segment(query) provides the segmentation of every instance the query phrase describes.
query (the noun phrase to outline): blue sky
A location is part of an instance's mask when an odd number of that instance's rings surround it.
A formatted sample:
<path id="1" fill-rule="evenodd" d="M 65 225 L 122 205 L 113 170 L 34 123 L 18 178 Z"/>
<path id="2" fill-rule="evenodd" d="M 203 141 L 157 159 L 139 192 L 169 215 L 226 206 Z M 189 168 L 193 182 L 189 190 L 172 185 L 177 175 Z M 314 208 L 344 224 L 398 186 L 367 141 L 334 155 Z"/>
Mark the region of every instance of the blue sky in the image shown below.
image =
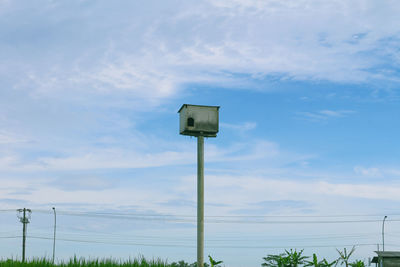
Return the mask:
<path id="1" fill-rule="evenodd" d="M 206 223 L 206 253 L 223 260 L 227 266 L 259 266 L 263 256 L 292 247 L 333 259 L 338 248 L 360 244 L 355 255 L 362 260 L 371 257 L 380 239 L 381 220 L 384 214 L 390 214 L 387 223 L 387 249 L 396 250 L 400 244 L 400 232 L 396 232 L 400 200 L 399 125 L 400 4 L 395 1 L 291 1 L 208 0 L 200 1 L 0 1 L 0 214 L 1 218 L 0 249 L 2 257 L 19 256 L 20 227 L 13 210 L 24 207 L 33 209 L 28 246 L 28 256 L 49 256 L 52 250 L 50 238 L 52 234 L 52 206 L 60 212 L 60 241 L 56 247 L 59 260 L 75 254 L 82 256 L 112 256 L 126 258 L 140 254 L 193 262 L 196 258 L 194 217 L 196 210 L 196 140 L 178 134 L 178 110 L 183 103 L 220 106 L 220 131 L 217 138 L 206 139 L 205 156 L 206 216 L 234 216 Z M 357 222 L 339 223 L 295 223 L 299 220 L 326 220 L 325 215 L 336 215 L 327 220 L 348 220 Z M 108 212 L 107 216 L 90 217 L 91 212 Z M 165 220 L 171 215 L 180 222 Z M 121 244 L 128 237 L 132 244 Z M 285 223 L 269 223 L 279 219 Z"/>

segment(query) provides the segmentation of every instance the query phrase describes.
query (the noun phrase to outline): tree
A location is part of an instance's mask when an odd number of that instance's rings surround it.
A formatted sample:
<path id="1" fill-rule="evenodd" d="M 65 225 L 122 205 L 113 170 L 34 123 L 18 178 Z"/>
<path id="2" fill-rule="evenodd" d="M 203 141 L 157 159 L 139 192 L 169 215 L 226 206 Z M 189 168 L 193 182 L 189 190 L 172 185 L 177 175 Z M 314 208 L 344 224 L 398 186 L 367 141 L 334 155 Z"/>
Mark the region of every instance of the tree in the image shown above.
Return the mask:
<path id="1" fill-rule="evenodd" d="M 269 267 L 286 267 L 290 266 L 289 263 L 289 259 L 284 255 L 286 254 L 281 254 L 277 255 L 268 255 L 267 257 L 263 257 L 263 259 L 267 262 L 263 263 L 262 262 L 262 266 Z"/>
<path id="2" fill-rule="evenodd" d="M 354 252 L 355 250 L 355 246 L 353 246 L 353 247 L 349 253 L 348 254 L 346 249 L 345 247 L 343 252 L 337 249 L 336 249 L 340 256 L 338 259 L 338 263 L 342 264 L 341 265 L 345 264 L 346 267 L 352 266 L 349 264 L 349 260 L 351 256 Z"/>
<path id="3" fill-rule="evenodd" d="M 222 261 L 216 261 L 209 255 L 208 255 L 211 266 L 212 267 L 218 267 L 219 265 L 220 264 L 224 262 Z"/>
<path id="4" fill-rule="evenodd" d="M 330 263 L 325 259 L 318 261 L 316 254 L 313 254 L 313 260 L 311 261 L 306 261 L 306 264 L 304 266 L 321 267 L 329 267 L 334 266 L 337 262 L 338 261 L 334 261 Z"/>
<path id="5" fill-rule="evenodd" d="M 303 250 L 302 250 L 299 252 L 298 253 L 295 249 L 294 252 L 291 248 L 290 252 L 286 250 L 285 251 L 289 260 L 290 267 L 297 267 L 301 264 L 304 264 L 306 259 L 310 257 L 306 256 L 302 256 Z"/>
<path id="6" fill-rule="evenodd" d="M 273 255 L 268 255 L 267 257 L 263 257 L 263 258 L 266 262 L 262 264 L 262 266 L 271 267 L 297 267 L 305 263 L 305 259 L 309 258 L 306 256 L 302 256 L 303 250 L 299 252 L 296 250 L 293 251 L 292 249 L 289 251 L 285 250 L 285 254 Z"/>

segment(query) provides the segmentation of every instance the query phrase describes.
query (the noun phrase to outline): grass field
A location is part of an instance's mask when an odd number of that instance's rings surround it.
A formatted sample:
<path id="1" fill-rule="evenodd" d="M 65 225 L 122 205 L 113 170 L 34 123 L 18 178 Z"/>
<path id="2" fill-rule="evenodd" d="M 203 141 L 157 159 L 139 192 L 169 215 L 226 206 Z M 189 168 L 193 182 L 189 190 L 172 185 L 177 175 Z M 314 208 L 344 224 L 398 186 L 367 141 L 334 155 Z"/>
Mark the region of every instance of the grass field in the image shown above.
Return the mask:
<path id="1" fill-rule="evenodd" d="M 110 259 L 106 259 L 98 260 L 100 259 L 89 260 L 76 258 L 72 258 L 68 261 L 55 264 L 52 263 L 52 261 L 44 258 L 42 259 L 37 259 L 29 260 L 23 263 L 21 261 L 10 259 L 4 260 L 0 260 L 0 267 L 17 267 L 21 266 L 32 267 L 37 267 L 41 266 L 46 267 L 51 267 L 55 266 L 60 267 L 171 267 L 171 264 L 167 264 L 167 262 L 159 259 L 153 260 L 146 260 L 145 258 L 141 257 L 142 258 L 125 261 L 122 261 Z"/>

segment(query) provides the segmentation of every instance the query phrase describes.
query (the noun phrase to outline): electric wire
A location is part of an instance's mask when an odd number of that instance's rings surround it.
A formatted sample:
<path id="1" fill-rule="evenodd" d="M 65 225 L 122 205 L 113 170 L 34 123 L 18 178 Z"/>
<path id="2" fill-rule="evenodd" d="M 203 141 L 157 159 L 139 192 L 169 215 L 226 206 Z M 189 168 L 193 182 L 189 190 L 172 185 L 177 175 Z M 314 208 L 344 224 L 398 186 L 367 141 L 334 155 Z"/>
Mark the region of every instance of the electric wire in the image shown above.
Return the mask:
<path id="1" fill-rule="evenodd" d="M 205 215 L 204 218 L 326 218 L 353 217 L 371 217 L 394 216 L 400 216 L 400 213 L 387 213 L 385 214 L 345 214 L 313 215 Z M 129 213 L 113 212 L 79 211 L 72 211 L 58 210 L 56 214 L 63 215 L 76 215 L 87 216 L 91 215 L 106 216 L 120 216 L 124 217 L 128 216 L 153 217 L 165 217 L 188 218 L 196 218 L 196 215 L 172 214 L 157 214 L 135 213 Z M 43 213 L 52 213 L 52 210 L 36 209 L 32 209 L 32 211 Z"/>
<path id="2" fill-rule="evenodd" d="M 303 245 L 281 246 L 218 246 L 212 245 L 214 246 L 207 245 L 206 248 L 231 248 L 246 249 L 244 248 L 253 249 L 259 249 L 278 248 L 282 249 L 283 248 L 315 248 L 332 247 L 336 247 L 369 246 L 376 246 L 376 243 L 359 243 L 355 244 L 319 245 Z M 120 245 L 137 246 L 160 247 L 175 247 L 192 248 L 197 247 L 192 245 L 170 244 L 152 244 L 148 243 L 126 242 L 110 242 L 94 240 L 84 240 L 68 238 L 59 238 L 56 240 L 70 242 L 88 243 L 107 244 Z M 52 237 L 34 236 L 29 235 L 29 238 L 38 239 L 48 240 L 52 240 Z M 387 246 L 393 246 L 391 244 L 387 244 Z M 393 245 L 394 246 L 398 245 Z"/>
<path id="3" fill-rule="evenodd" d="M 20 238 L 23 236 L 0 236 L 0 239 L 11 239 L 16 238 Z"/>
<path id="4" fill-rule="evenodd" d="M 349 235 L 337 235 L 331 236 L 323 235 L 311 237 L 305 236 L 286 237 L 282 236 L 264 236 L 256 238 L 252 237 L 242 238 L 206 238 L 206 242 L 229 242 L 258 241 L 278 241 L 319 240 L 323 240 L 358 239 L 365 239 L 377 237 L 380 235 L 378 234 L 353 234 Z M 132 239 L 153 240 L 157 240 L 174 239 L 177 237 L 165 236 L 151 236 L 131 234 L 117 234 L 105 233 L 89 234 L 72 232 L 68 232 L 60 231 L 59 236 L 65 235 L 77 237 L 88 238 L 94 237 L 98 238 L 121 239 Z M 178 240 L 188 241 L 192 241 L 197 238 L 194 236 L 188 237 L 184 237 L 180 236 Z M 45 234 L 47 233 L 31 231 L 32 234 Z"/>
<path id="5" fill-rule="evenodd" d="M 360 223 L 381 223 L 382 219 L 365 219 L 359 217 L 377 217 L 382 215 L 342 214 L 344 215 L 273 215 L 259 216 L 235 215 L 205 216 L 206 220 L 205 223 L 226 224 L 331 224 Z M 160 247 L 196 247 L 187 243 L 187 241 L 192 241 L 195 237 L 185 238 L 176 238 L 156 236 L 134 235 L 130 236 L 126 234 L 122 235 L 98 232 L 97 236 L 87 234 L 68 231 L 62 231 L 57 240 L 68 242 L 93 243 L 104 244 Z M 188 215 L 156 214 L 122 213 L 100 212 L 90 212 L 58 211 L 57 215 L 68 216 L 89 217 L 107 219 L 120 219 L 138 221 L 151 221 L 169 223 L 195 223 L 196 216 Z M 359 239 L 363 239 L 367 242 L 355 244 L 358 246 L 376 246 L 376 243 L 370 243 L 366 240 L 379 236 L 379 233 L 360 233 L 356 234 L 341 235 L 333 234 L 330 236 L 325 235 L 303 236 L 287 238 L 280 236 L 274 236 L 281 241 L 309 241 L 316 240 L 329 242 L 334 240 Z M 354 246 L 352 245 L 335 245 L 327 244 L 307 245 L 285 246 L 237 245 L 227 245 L 211 243 L 205 246 L 211 248 L 264 248 L 306 248 L 329 247 L 337 247 Z M 258 239 L 246 238 L 240 239 L 224 238 L 206 239 L 207 242 L 266 242 L 274 240 L 267 236 Z M 34 230 L 28 237 L 34 239 L 53 240 L 53 237 L 46 236 L 39 232 L 35 233 L 36 230 L 53 228 L 52 227 L 32 227 L 29 229 Z M 1 239 L 6 239 L 19 238 L 22 236 L 9 235 L 5 232 Z M 48 214 L 49 210 L 37 210 L 33 209 L 32 212 L 44 213 Z M 398 222 L 400 219 L 393 218 L 386 221 Z M 387 246 L 400 247 L 400 245 L 394 244 L 386 244 Z M 164 243 L 163 240 L 174 241 L 174 243 Z M 400 216 L 400 214 L 392 214 L 388 216 Z M 319 218 L 312 221 L 311 218 Z M 160 244 L 151 243 L 156 241 Z M 294 220 L 287 220 L 290 218 L 294 218 Z M 334 220 L 333 218 L 344 218 Z M 64 234 L 70 237 L 63 237 Z M 393 232 L 395 236 L 398 232 Z M 17 211 L 15 210 L 5 210 L 8 211 Z M 282 219 L 277 220 L 277 218 L 286 218 Z"/>
<path id="6" fill-rule="evenodd" d="M 368 219 L 348 220 L 350 219 L 342 220 L 251 220 L 251 218 L 279 218 L 283 216 L 277 216 L 273 217 L 269 216 L 260 216 L 256 217 L 252 216 L 245 216 L 241 217 L 237 216 L 205 216 L 205 223 L 212 223 L 219 224 L 223 223 L 240 224 L 332 224 L 355 223 L 374 223 L 381 222 L 381 219 Z M 112 219 L 122 219 L 129 220 L 162 222 L 181 223 L 196 223 L 196 217 L 194 216 L 179 215 L 180 217 L 173 215 L 136 214 L 118 213 L 87 212 L 57 211 L 59 215 L 64 215 L 89 217 L 98 218 L 98 217 Z M 214 218 L 245 218 L 248 220 L 238 220 L 216 219 Z M 302 218 L 324 218 L 321 216 L 316 217 L 314 216 L 307 216 L 305 214 Z M 400 221 L 400 219 L 389 219 L 386 221 L 396 222 Z M 336 217 L 351 217 L 349 216 L 341 215 Z M 337 218 L 332 215 L 326 218 Z M 292 216 L 295 218 L 300 218 L 299 216 Z M 288 218 L 293 217 L 291 216 L 285 216 Z M 354 215 L 358 217 L 362 215 Z"/>
<path id="7" fill-rule="evenodd" d="M 342 244 L 328 245 L 324 244 L 308 245 L 303 245 L 279 246 L 247 246 L 217 245 L 207 245 L 206 248 L 223 248 L 254 249 L 265 249 L 276 248 L 280 249 L 297 248 L 321 248 L 336 247 L 369 246 L 375 246 L 375 243 L 358 243 L 354 244 Z M 88 240 L 68 238 L 58 238 L 57 240 L 61 241 L 82 243 L 105 244 L 120 245 L 137 246 L 160 247 L 176 247 L 189 248 L 193 248 L 196 246 L 185 244 L 170 244 L 172 243 L 164 244 L 141 243 L 139 242 L 119 242 L 103 240 Z M 52 240 L 52 237 L 28 235 L 27 238 L 46 240 Z M 5 236 L 0 238 L 5 239 L 20 238 L 23 236 Z M 400 245 L 394 244 L 385 244 L 388 246 L 396 247 L 400 247 Z"/>

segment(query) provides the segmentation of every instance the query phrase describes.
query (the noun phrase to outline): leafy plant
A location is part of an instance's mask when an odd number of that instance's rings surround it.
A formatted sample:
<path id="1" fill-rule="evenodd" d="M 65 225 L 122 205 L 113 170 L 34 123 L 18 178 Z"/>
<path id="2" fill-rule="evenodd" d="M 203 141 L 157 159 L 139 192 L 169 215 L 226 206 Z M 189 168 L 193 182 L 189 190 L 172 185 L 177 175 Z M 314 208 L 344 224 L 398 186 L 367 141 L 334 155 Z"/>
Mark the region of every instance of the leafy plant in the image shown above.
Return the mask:
<path id="1" fill-rule="evenodd" d="M 365 267 L 365 265 L 363 261 L 359 260 L 356 261 L 352 263 L 350 263 L 350 266 L 353 267 Z"/>
<path id="2" fill-rule="evenodd" d="M 209 255 L 208 255 L 211 267 L 218 267 L 219 265 L 220 264 L 224 262 L 222 261 L 216 261 Z"/>
<path id="3" fill-rule="evenodd" d="M 27 260 L 23 263 L 21 261 L 12 259 L 4 260 L 0 259 L 0 266 L 3 267 L 129 267 L 169 267 L 170 265 L 165 261 L 158 259 L 147 260 L 143 257 L 136 258 L 125 261 L 118 260 L 112 259 L 91 259 L 79 258 L 75 256 L 67 261 L 65 262 L 63 261 L 57 264 L 53 264 L 52 261 L 45 258 L 35 258 Z"/>
<path id="4" fill-rule="evenodd" d="M 330 263 L 325 259 L 318 261 L 316 254 L 313 254 L 313 260 L 311 261 L 306 261 L 306 264 L 304 266 L 322 267 L 329 267 L 334 266 L 337 262 L 338 261 L 334 261 Z"/>
<path id="5" fill-rule="evenodd" d="M 262 264 L 262 266 L 273 267 L 297 267 L 305 263 L 305 259 L 309 258 L 306 256 L 302 256 L 303 250 L 299 252 L 296 250 L 293 251 L 292 249 L 289 251 L 285 250 L 285 254 L 273 255 L 268 255 L 267 257 L 263 257 L 263 258 L 266 262 Z"/>
<path id="6" fill-rule="evenodd" d="M 194 262 L 194 263 L 187 265 L 187 267 L 197 267 L 197 262 Z M 203 265 L 205 267 L 210 267 L 210 265 L 208 263 L 204 262 Z M 184 266 L 186 267 L 186 265 Z"/>
<path id="7" fill-rule="evenodd" d="M 170 267 L 189 267 L 189 264 L 186 262 L 182 260 L 178 262 L 172 262 L 170 265 Z"/>
<path id="8" fill-rule="evenodd" d="M 285 267 L 289 266 L 289 261 L 287 257 L 285 257 L 285 254 L 281 254 L 277 255 L 268 255 L 267 257 L 263 257 L 264 261 L 267 261 L 264 263 L 262 263 L 262 266 L 269 267 Z"/>
<path id="9" fill-rule="evenodd" d="M 292 267 L 296 267 L 300 265 L 300 264 L 304 264 L 305 260 L 310 257 L 306 256 L 302 256 L 303 250 L 302 250 L 299 252 L 298 253 L 295 249 L 294 252 L 291 248 L 290 252 L 286 250 L 285 251 L 289 260 L 290 266 Z"/>
<path id="10" fill-rule="evenodd" d="M 354 252 L 355 251 L 355 247 L 353 245 L 353 247 L 349 253 L 348 254 L 346 248 L 344 248 L 343 252 L 337 249 L 336 249 L 340 256 L 338 259 L 338 263 L 342 264 L 341 265 L 345 264 L 346 267 L 352 266 L 349 264 L 349 260 L 351 256 Z"/>

